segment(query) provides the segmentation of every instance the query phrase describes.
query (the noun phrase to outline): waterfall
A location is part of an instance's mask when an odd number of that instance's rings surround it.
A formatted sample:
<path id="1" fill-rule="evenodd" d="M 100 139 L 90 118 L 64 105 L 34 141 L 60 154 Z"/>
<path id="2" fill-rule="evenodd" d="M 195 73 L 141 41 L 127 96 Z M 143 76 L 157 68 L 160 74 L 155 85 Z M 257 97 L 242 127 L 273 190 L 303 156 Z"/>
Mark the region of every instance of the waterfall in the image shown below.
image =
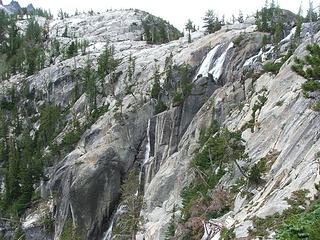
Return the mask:
<path id="1" fill-rule="evenodd" d="M 143 161 L 141 165 L 139 176 L 139 186 L 143 188 L 142 184 L 144 172 L 145 172 L 145 165 L 149 162 L 151 146 L 150 145 L 150 119 L 148 120 L 147 131 L 147 144 L 146 142 L 144 157 Z M 139 191 L 137 191 L 136 196 L 139 194 Z"/>
<path id="2" fill-rule="evenodd" d="M 289 42 L 296 32 L 296 28 L 297 29 L 295 26 L 294 28 L 292 28 L 288 36 L 287 36 L 283 39 L 280 41 L 280 45 L 281 44 L 288 42 Z"/>
<path id="3" fill-rule="evenodd" d="M 142 163 L 139 175 L 139 186 L 142 186 L 143 177 L 145 165 L 149 162 L 150 153 L 151 149 L 150 140 L 150 128 L 151 122 L 149 118 L 147 128 L 147 142 L 145 148 L 144 158 Z M 113 215 L 111 217 L 110 224 L 107 231 L 106 232 L 103 237 L 102 240 L 112 240 L 112 232 L 115 221 L 117 216 L 118 216 L 124 212 L 126 206 L 124 205 L 119 205 L 117 209 Z M 135 193 L 136 197 L 139 193 L 140 194 L 139 190 Z"/>
<path id="4" fill-rule="evenodd" d="M 271 45 L 268 45 L 266 46 L 271 48 L 268 51 L 264 52 L 261 48 L 258 54 L 253 56 L 246 60 L 243 66 L 244 67 L 249 66 L 256 62 L 259 58 L 261 58 L 261 62 L 263 62 L 267 60 L 269 55 L 270 54 L 271 54 L 275 47 Z"/>
<path id="5" fill-rule="evenodd" d="M 246 60 L 246 61 L 243 66 L 245 67 L 246 66 L 253 65 L 251 64 L 255 63 L 258 58 L 262 56 L 263 52 L 263 51 L 261 48 L 258 54 L 253 56 Z"/>
<path id="6" fill-rule="evenodd" d="M 259 57 L 261 57 L 262 62 L 266 61 L 268 59 L 268 55 L 274 50 L 274 46 L 270 46 L 269 44 L 270 48 L 267 52 L 263 52 L 263 49 L 260 50 L 258 54 L 253 56 L 246 60 L 243 66 L 247 66 L 251 65 L 256 62 Z M 285 38 L 280 41 L 280 44 L 283 44 L 290 41 L 294 35 L 296 31 L 296 27 L 293 27 L 290 32 Z"/>
<path id="7" fill-rule="evenodd" d="M 204 76 L 202 77 L 208 76 L 208 74 L 210 70 L 210 66 L 217 52 L 221 45 L 217 45 L 209 52 L 201 65 L 201 66 L 195 79 L 200 75 Z"/>
<path id="8" fill-rule="evenodd" d="M 108 229 L 104 235 L 102 239 L 103 240 L 111 240 L 112 238 L 112 232 L 114 224 L 116 217 L 123 213 L 126 206 L 124 205 L 119 205 L 117 209 L 113 215 L 112 214 L 110 224 Z"/>
<path id="9" fill-rule="evenodd" d="M 219 58 L 215 61 L 214 65 L 210 71 L 209 72 L 213 77 L 216 80 L 218 80 L 220 77 L 223 71 L 223 67 L 227 54 L 230 48 L 231 49 L 234 45 L 232 41 L 228 46 L 227 48 Z"/>
<path id="10" fill-rule="evenodd" d="M 228 52 L 234 45 L 232 41 L 228 46 L 226 50 L 214 61 L 215 56 L 221 45 L 218 45 L 214 48 L 208 53 L 199 70 L 197 75 L 196 76 L 195 80 L 201 75 L 204 77 L 208 77 L 208 74 L 211 74 L 215 80 L 219 79 L 223 71 L 223 66 Z"/>
<path id="11" fill-rule="evenodd" d="M 145 152 L 143 164 L 142 166 L 144 166 L 147 162 L 148 164 L 148 162 L 150 155 L 150 148 L 151 150 L 150 141 L 150 119 L 148 120 L 147 133 L 147 143 L 145 148 Z"/>

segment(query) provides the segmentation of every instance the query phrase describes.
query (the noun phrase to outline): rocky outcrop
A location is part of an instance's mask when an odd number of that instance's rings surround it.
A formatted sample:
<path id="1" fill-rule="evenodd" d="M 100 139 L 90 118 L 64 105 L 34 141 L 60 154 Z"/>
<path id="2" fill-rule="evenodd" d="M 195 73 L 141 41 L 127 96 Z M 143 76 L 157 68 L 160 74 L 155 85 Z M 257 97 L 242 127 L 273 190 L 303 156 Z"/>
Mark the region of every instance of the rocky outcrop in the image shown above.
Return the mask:
<path id="1" fill-rule="evenodd" d="M 319 115 L 310 109 L 310 101 L 301 95 L 300 86 L 305 80 L 291 71 L 292 56 L 283 66 L 277 75 L 262 72 L 262 65 L 273 56 L 272 45 L 264 51 L 261 46 L 264 33 L 254 32 L 255 27 L 250 24 L 227 26 L 208 36 L 199 31 L 192 34 L 193 42 L 189 44 L 187 37 L 159 45 L 149 45 L 141 38 L 145 30 L 142 23 L 147 13 L 137 10 L 115 10 L 98 14 L 82 14 L 61 20 L 46 21 L 38 19 L 49 31 L 47 46 L 55 39 L 66 49 L 72 41 L 88 41 L 86 52 L 67 59 L 61 55 L 56 57 L 41 71 L 25 80 L 18 75 L 0 83 L 0 88 L 7 89 L 14 85 L 21 87 L 22 81 L 37 94 L 36 99 L 46 98 L 63 109 L 71 109 L 65 118 L 66 126 L 54 141 L 60 143 L 75 118 L 82 124 L 88 121 L 88 96 L 84 93 L 74 103 L 71 98 L 76 83 L 81 77 L 81 70 L 89 59 L 94 67 L 107 41 L 114 46 L 115 57 L 120 63 L 116 70 L 117 81 L 108 76 L 102 81 L 108 88 L 97 87 L 101 94 L 97 99 L 97 107 L 109 106 L 108 111 L 98 118 L 82 135 L 74 150 L 55 160 L 54 164 L 46 170 L 47 181 L 41 187 L 43 195 L 53 205 L 45 211 L 53 213 L 55 221 L 54 239 L 59 239 L 67 222 L 71 221 L 83 239 L 100 239 L 104 236 L 110 236 L 110 227 L 117 222 L 111 219 L 117 209 L 121 209 L 121 186 L 130 168 L 141 169 L 141 186 L 144 204 L 141 214 L 144 220 L 143 229 L 137 235 L 138 239 L 164 239 L 174 206 L 179 216 L 181 204 L 180 192 L 194 178 L 188 163 L 199 149 L 198 141 L 201 129 L 208 127 L 216 120 L 231 131 L 242 130 L 242 137 L 246 143 L 246 151 L 250 160 L 248 166 L 271 154 L 276 156 L 269 172 L 264 177 L 265 185 L 250 189 L 252 199 L 239 193 L 235 198 L 234 208 L 224 216 L 213 221 L 218 226 L 235 227 L 236 238 L 247 238 L 252 216 L 264 217 L 287 208 L 284 199 L 297 189 L 305 188 L 310 190 L 310 195 L 316 193 L 313 184 L 320 180 L 318 164 L 316 158 L 320 143 Z M 188 64 L 193 87 L 191 93 L 176 105 L 166 98 L 167 110 L 155 115 L 157 100 L 151 99 L 150 94 L 156 69 L 163 73 L 166 60 L 172 53 L 174 65 Z M 218 185 L 229 189 L 241 175 L 236 166 L 231 166 Z M 267 97 L 265 105 L 257 112 L 252 129 L 247 129 L 248 123 L 252 118 L 252 108 L 260 95 Z M 128 93 L 128 78 L 129 58 L 135 61 L 132 92 Z M 40 224 L 31 224 L 24 227 L 27 232 L 41 238 Z M 31 219 L 39 223 L 43 212 L 30 212 L 25 216 L 24 223 Z M 209 223 L 204 223 L 210 233 L 207 238 L 218 239 L 220 232 Z M 294 56 L 303 57 L 306 41 L 295 50 Z M 287 39 L 279 49 L 284 53 L 289 45 Z M 43 100 L 35 100 L 34 104 L 39 108 L 43 105 Z M 164 83 L 165 74 L 161 74 L 160 83 Z"/>
<path id="2" fill-rule="evenodd" d="M 0 0 L 0 12 L 2 9 L 5 13 L 10 14 L 16 14 L 21 12 L 22 11 L 22 7 L 20 6 L 19 2 L 15 1 L 11 1 L 10 4 L 4 5 L 2 1 L 3 0 Z M 27 12 L 32 13 L 35 9 L 32 4 L 29 4 L 26 8 Z"/>

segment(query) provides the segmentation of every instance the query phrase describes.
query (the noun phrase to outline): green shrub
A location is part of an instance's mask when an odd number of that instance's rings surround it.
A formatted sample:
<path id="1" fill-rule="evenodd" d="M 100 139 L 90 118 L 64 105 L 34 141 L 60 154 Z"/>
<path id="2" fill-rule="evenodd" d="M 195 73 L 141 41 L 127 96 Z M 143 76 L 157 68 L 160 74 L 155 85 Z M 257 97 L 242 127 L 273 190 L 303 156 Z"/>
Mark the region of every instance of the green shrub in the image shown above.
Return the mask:
<path id="1" fill-rule="evenodd" d="M 241 34 L 233 40 L 234 45 L 236 46 L 240 46 L 240 44 L 243 40 L 244 38 L 242 34 Z"/>
<path id="2" fill-rule="evenodd" d="M 21 227 L 19 226 L 16 230 L 13 237 L 13 240 L 25 240 L 26 238 L 25 239 L 25 234 Z"/>
<path id="3" fill-rule="evenodd" d="M 181 104 L 182 104 L 183 100 L 183 96 L 182 92 L 177 91 L 177 92 L 174 93 L 172 99 L 173 106 L 177 106 Z"/>
<path id="4" fill-rule="evenodd" d="M 69 152 L 73 150 L 75 145 L 80 139 L 83 132 L 79 129 L 75 129 L 71 131 L 66 133 L 62 141 L 62 145 L 61 146 L 66 150 L 64 151 Z"/>
<path id="5" fill-rule="evenodd" d="M 151 92 L 151 97 L 155 99 L 158 99 L 161 89 L 160 84 L 161 83 L 155 82 L 152 87 Z"/>
<path id="6" fill-rule="evenodd" d="M 317 203 L 306 212 L 291 216 L 287 218 L 277 231 L 277 235 L 276 236 L 278 240 L 282 240 L 293 239 L 291 240 L 308 239 L 313 240 L 319 239 L 320 233 L 320 203 Z"/>
<path id="7" fill-rule="evenodd" d="M 292 70 L 303 77 L 304 77 L 309 80 L 319 80 L 320 78 L 320 65 L 319 67 L 320 59 L 320 46 L 317 44 L 312 44 L 314 45 L 309 45 L 305 48 L 309 51 L 309 53 L 305 58 L 304 60 L 296 58 L 295 59 L 295 63 L 292 67 Z"/>
<path id="8" fill-rule="evenodd" d="M 217 128 L 213 125 L 214 127 L 208 129 L 208 134 L 204 133 L 204 129 L 201 133 L 202 137 L 200 142 L 203 143 L 201 150 L 194 156 L 190 163 L 190 168 L 194 170 L 195 176 L 194 180 L 190 184 L 190 185 L 184 188 L 181 194 L 182 200 L 182 206 L 181 213 L 183 221 L 188 221 L 192 214 L 193 205 L 202 203 L 205 207 L 212 199 L 207 195 L 208 191 L 214 189 L 221 178 L 225 173 L 224 169 L 227 164 L 238 159 L 244 158 L 244 147 L 242 143 L 240 132 L 230 132 L 227 130 L 221 130 L 221 132 L 217 133 Z M 226 209 L 223 207 L 218 211 L 209 212 L 203 213 L 205 217 L 218 217 L 225 213 Z M 209 139 L 205 136 L 210 136 Z M 206 138 L 208 140 L 204 143 Z"/>
<path id="9" fill-rule="evenodd" d="M 225 227 L 223 227 L 221 231 L 221 234 L 220 239 L 223 240 L 231 240 L 235 239 L 236 236 L 235 235 L 234 228 L 231 228 L 229 229 Z"/>
<path id="10" fill-rule="evenodd" d="M 315 111 L 319 112 L 320 110 L 320 101 L 317 101 L 316 103 L 312 105 L 312 110 Z"/>
<path id="11" fill-rule="evenodd" d="M 72 41 L 67 50 L 67 58 L 70 58 L 76 56 L 78 52 L 78 45 L 77 41 Z"/>
<path id="12" fill-rule="evenodd" d="M 249 182 L 252 184 L 257 184 L 261 183 L 261 179 L 262 175 L 266 170 L 266 163 L 262 158 L 259 162 L 253 165 L 249 172 Z"/>
<path id="13" fill-rule="evenodd" d="M 312 80 L 310 80 L 306 81 L 306 82 L 302 84 L 302 87 L 303 91 L 310 92 L 319 91 L 320 89 L 320 82 Z"/>
<path id="14" fill-rule="evenodd" d="M 175 214 L 176 208 L 174 205 L 172 212 L 172 216 L 170 220 L 169 225 L 165 233 L 165 237 L 167 237 L 164 239 L 168 240 L 172 238 L 173 237 L 174 237 L 176 229 L 176 219 Z"/>
<path id="15" fill-rule="evenodd" d="M 286 240 L 311 239 L 309 240 L 318 239 L 320 232 L 319 223 L 320 209 L 320 205 L 319 200 L 313 204 L 309 208 L 307 204 L 310 200 L 307 196 L 310 191 L 303 189 L 292 193 L 292 197 L 284 199 L 289 203 L 290 207 L 284 210 L 281 214 L 277 213 L 271 216 L 268 216 L 264 219 L 256 217 L 253 218 L 253 228 L 249 231 L 251 237 L 256 237 L 265 238 L 269 235 L 269 231 L 276 231 L 276 239 L 281 240 Z"/>
<path id="16" fill-rule="evenodd" d="M 50 213 L 48 214 L 47 214 L 43 217 L 42 222 L 43 225 L 45 229 L 48 234 L 52 235 L 54 232 L 55 227 L 54 226 L 54 222 L 55 222 Z"/>
<path id="17" fill-rule="evenodd" d="M 157 105 L 155 107 L 155 114 L 158 114 L 167 110 L 167 107 L 164 102 L 160 99 L 157 103 Z"/>
<path id="18" fill-rule="evenodd" d="M 77 226 L 76 228 L 70 218 L 69 220 L 67 220 L 65 224 L 62 232 L 60 238 L 60 240 L 81 240 L 83 239 L 78 232 Z"/>
<path id="19" fill-rule="evenodd" d="M 279 71 L 282 65 L 282 63 L 273 63 L 269 62 L 271 63 L 267 63 L 263 66 L 263 70 L 266 72 L 270 72 L 274 74 L 277 74 Z"/>

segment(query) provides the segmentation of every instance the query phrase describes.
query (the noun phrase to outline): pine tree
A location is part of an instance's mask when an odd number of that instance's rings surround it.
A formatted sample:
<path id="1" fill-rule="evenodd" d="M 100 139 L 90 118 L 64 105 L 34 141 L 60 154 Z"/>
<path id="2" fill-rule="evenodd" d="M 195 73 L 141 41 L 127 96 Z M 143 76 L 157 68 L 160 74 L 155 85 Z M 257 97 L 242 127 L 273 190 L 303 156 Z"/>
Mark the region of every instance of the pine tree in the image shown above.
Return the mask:
<path id="1" fill-rule="evenodd" d="M 85 87 L 85 91 L 89 101 L 90 111 L 98 109 L 97 108 L 97 77 L 95 72 L 92 68 L 90 59 L 88 59 L 86 65 L 84 69 L 84 75 Z"/>
<path id="2" fill-rule="evenodd" d="M 34 189 L 33 188 L 33 179 L 32 175 L 33 171 L 33 163 L 32 159 L 33 155 L 33 142 L 28 132 L 25 130 L 22 136 L 22 154 L 21 165 L 19 175 L 20 180 L 21 178 L 21 195 L 19 199 L 20 213 L 21 213 L 28 207 L 29 207 Z"/>
<path id="3" fill-rule="evenodd" d="M 279 44 L 279 43 L 283 37 L 283 27 L 284 29 L 283 23 L 279 21 L 279 22 L 276 23 L 276 25 L 274 37 L 274 44 L 277 44 L 275 45 Z"/>
<path id="4" fill-rule="evenodd" d="M 104 79 L 107 75 L 114 72 L 118 66 L 119 64 L 119 60 L 115 59 L 114 56 L 114 50 L 113 46 L 109 46 L 109 44 L 107 43 L 102 53 L 98 58 L 97 63 L 98 61 L 98 76 L 100 79 Z"/>
<path id="5" fill-rule="evenodd" d="M 5 162 L 6 162 L 8 158 L 7 145 L 7 138 L 8 128 L 8 124 L 5 118 L 5 116 L 1 109 L 0 110 L 0 162 L 4 163 Z"/>
<path id="6" fill-rule="evenodd" d="M 65 14 L 61 8 L 58 13 L 58 18 L 59 16 L 60 20 L 63 20 L 65 18 Z"/>
<path id="7" fill-rule="evenodd" d="M 9 140 L 8 151 L 8 163 L 6 168 L 5 181 L 5 202 L 6 206 L 11 206 L 11 204 L 19 198 L 21 191 L 20 187 L 19 170 L 20 169 L 19 156 L 16 146 L 16 144 L 15 140 L 11 137 Z"/>
<path id="8" fill-rule="evenodd" d="M 2 45 L 6 39 L 7 29 L 8 31 L 7 27 L 9 22 L 8 21 L 8 17 L 4 11 L 0 11 L 0 52 L 3 46 Z"/>
<path id="9" fill-rule="evenodd" d="M 160 77 L 159 71 L 159 67 L 157 66 L 156 65 L 155 70 L 153 77 L 154 81 L 151 91 L 151 97 L 155 99 L 158 99 L 159 100 L 161 92 Z"/>
<path id="10" fill-rule="evenodd" d="M 68 37 L 68 27 L 66 24 L 64 31 L 62 35 L 62 37 Z"/>
<path id="11" fill-rule="evenodd" d="M 165 67 L 164 69 L 166 78 L 165 76 L 165 79 L 164 88 L 169 94 L 172 91 L 174 86 L 173 81 L 173 55 L 172 53 L 166 58 L 165 63 Z"/>
<path id="12" fill-rule="evenodd" d="M 214 32 L 215 26 L 215 21 L 216 17 L 213 11 L 214 10 L 208 10 L 206 13 L 204 19 L 203 17 L 204 23 L 204 28 L 206 29 L 206 33 L 210 34 Z"/>
<path id="13" fill-rule="evenodd" d="M 189 18 L 188 21 L 185 26 L 185 28 L 188 32 L 188 41 L 190 44 L 192 40 L 191 37 L 191 31 L 192 31 L 194 30 L 193 23 Z"/>
<path id="14" fill-rule="evenodd" d="M 134 79 L 133 78 L 135 70 L 135 59 L 131 57 L 133 56 L 130 53 L 129 59 L 129 63 L 127 77 L 128 82 L 131 82 L 132 83 Z"/>
<path id="15" fill-rule="evenodd" d="M 238 22 L 240 23 L 244 23 L 244 19 L 242 11 L 241 10 L 239 11 Z"/>
<path id="16" fill-rule="evenodd" d="M 302 6 L 300 5 L 298 13 L 298 16 L 296 20 L 296 29 L 294 37 L 294 38 L 297 43 L 300 39 L 300 36 L 303 22 L 302 11 Z"/>
<path id="17" fill-rule="evenodd" d="M 38 144 L 39 147 L 44 147 L 52 143 L 52 141 L 54 138 L 56 134 L 59 124 L 60 115 L 61 113 L 60 108 L 54 105 L 46 104 L 40 111 L 40 122 L 39 135 L 40 141 Z"/>
<path id="18" fill-rule="evenodd" d="M 126 206 L 126 211 L 122 218 L 118 219 L 114 232 L 122 239 L 129 239 L 136 240 L 135 236 L 139 229 L 139 224 L 141 220 L 140 213 L 142 207 L 142 203 L 143 198 L 139 192 L 139 174 L 136 170 L 131 170 L 128 174 L 127 178 L 124 182 L 121 187 L 122 198 L 123 202 Z"/>
<path id="19" fill-rule="evenodd" d="M 70 58 L 76 56 L 78 51 L 78 45 L 77 41 L 72 41 L 67 50 L 67 57 Z"/>

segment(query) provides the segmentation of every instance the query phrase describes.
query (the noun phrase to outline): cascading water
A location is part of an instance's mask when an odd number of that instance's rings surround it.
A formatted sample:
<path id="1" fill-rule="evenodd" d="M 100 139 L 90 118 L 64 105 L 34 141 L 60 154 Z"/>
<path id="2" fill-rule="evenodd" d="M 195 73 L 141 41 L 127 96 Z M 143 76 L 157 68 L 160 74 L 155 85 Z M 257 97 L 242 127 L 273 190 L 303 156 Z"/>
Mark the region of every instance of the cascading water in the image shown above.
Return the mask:
<path id="1" fill-rule="evenodd" d="M 195 79 L 199 76 L 202 75 L 204 77 L 208 76 L 208 74 L 210 70 L 210 66 L 217 52 L 221 45 L 217 45 L 209 52 L 201 65 L 201 66 Z"/>
<path id="2" fill-rule="evenodd" d="M 258 54 L 253 56 L 246 60 L 246 61 L 243 66 L 245 67 L 246 66 L 253 65 L 251 64 L 255 63 L 258 58 L 262 56 L 263 52 L 263 50 L 261 49 Z"/>
<path id="3" fill-rule="evenodd" d="M 275 47 L 271 45 L 268 46 L 270 47 L 268 51 L 264 52 L 262 48 L 257 55 L 253 56 L 246 60 L 243 66 L 249 66 L 256 62 L 260 57 L 262 62 L 266 61 L 268 58 L 269 54 L 271 54 Z M 296 32 L 297 27 L 293 27 L 290 32 L 285 38 L 280 41 L 280 44 L 283 44 L 289 42 L 294 36 Z"/>
<path id="4" fill-rule="evenodd" d="M 145 148 L 145 152 L 143 161 L 140 169 L 139 178 L 139 186 L 141 186 L 142 185 L 143 177 L 145 170 L 145 166 L 148 162 L 150 157 L 150 152 L 151 148 L 150 143 L 150 119 L 148 120 L 147 133 L 147 142 Z M 135 193 L 138 194 L 139 194 L 139 192 Z"/>
<path id="5" fill-rule="evenodd" d="M 142 182 L 142 177 L 144 173 L 144 168 L 145 166 L 148 162 L 150 155 L 151 146 L 150 145 L 150 127 L 151 123 L 149 118 L 147 129 L 147 142 L 146 144 L 144 158 L 141 167 L 139 177 L 139 186 L 141 186 Z M 124 211 L 126 206 L 124 205 L 119 205 L 115 213 L 112 215 L 109 227 L 102 239 L 103 240 L 112 240 L 112 232 L 114 224 L 115 221 L 117 216 L 121 215 Z M 136 195 L 140 194 L 138 190 L 136 194 Z"/>
<path id="6" fill-rule="evenodd" d="M 287 36 L 279 42 L 281 43 L 279 44 L 282 44 L 290 41 L 295 34 L 296 32 L 297 27 L 293 27 L 295 28 L 292 28 L 288 36 Z"/>
<path id="7" fill-rule="evenodd" d="M 243 66 L 245 66 L 243 67 L 249 66 L 253 64 L 254 64 L 260 57 L 262 62 L 263 62 L 267 60 L 269 56 L 273 51 L 275 47 L 271 45 L 266 46 L 269 47 L 269 51 L 268 49 L 265 53 L 261 48 L 258 54 L 253 56 L 246 60 Z"/>
<path id="8" fill-rule="evenodd" d="M 124 205 L 119 205 L 117 209 L 113 215 L 112 215 L 109 227 L 107 231 L 104 235 L 102 239 L 103 240 L 111 240 L 112 238 L 112 232 L 114 224 L 116 217 L 122 214 L 123 213 L 126 206 Z"/>
<path id="9" fill-rule="evenodd" d="M 150 141 L 150 119 L 148 120 L 147 133 L 147 143 L 145 149 L 145 153 L 144 157 L 143 166 L 147 163 L 148 163 L 148 162 L 150 155 L 150 148 L 151 150 Z"/>
<path id="10" fill-rule="evenodd" d="M 220 49 L 221 45 L 218 45 L 210 51 L 207 55 L 207 56 L 203 62 L 197 75 L 196 76 L 195 81 L 198 77 L 199 76 L 208 77 L 209 74 L 211 74 L 215 80 L 219 79 L 223 71 L 223 66 L 228 52 L 234 45 L 232 41 L 228 46 L 226 50 L 213 62 L 213 61 L 218 50 Z"/>
<path id="11" fill-rule="evenodd" d="M 227 54 L 230 48 L 231 49 L 234 45 L 232 41 L 228 46 L 227 48 L 223 53 L 215 62 L 213 67 L 209 72 L 213 77 L 216 80 L 218 80 L 220 77 L 223 71 L 223 67 Z"/>

